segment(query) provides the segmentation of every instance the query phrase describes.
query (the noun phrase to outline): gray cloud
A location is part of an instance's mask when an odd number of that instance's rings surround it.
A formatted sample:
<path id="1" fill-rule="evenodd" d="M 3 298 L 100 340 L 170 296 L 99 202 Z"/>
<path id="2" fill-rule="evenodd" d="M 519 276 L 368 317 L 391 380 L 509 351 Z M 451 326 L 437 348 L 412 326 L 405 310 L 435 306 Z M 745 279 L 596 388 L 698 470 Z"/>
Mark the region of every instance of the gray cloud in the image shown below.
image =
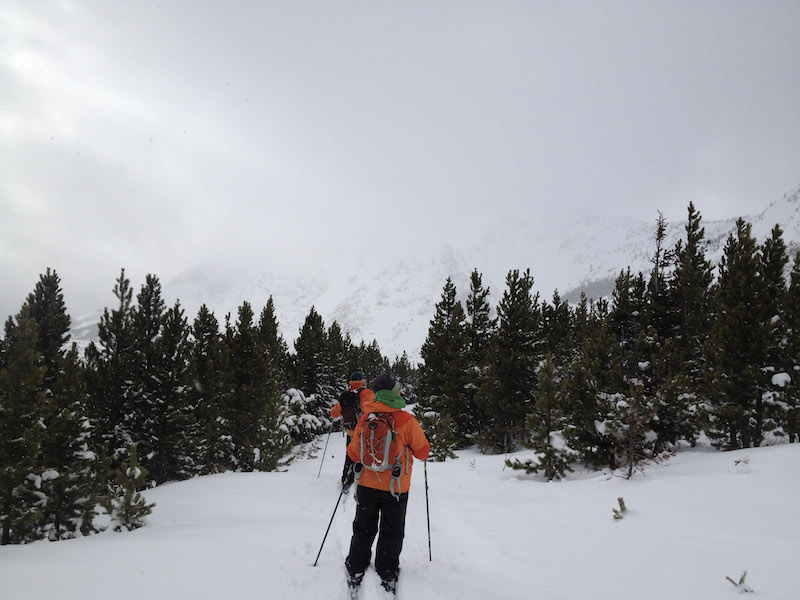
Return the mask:
<path id="1" fill-rule="evenodd" d="M 148 271 L 169 279 L 212 257 L 245 268 L 281 263 L 309 263 L 346 272 L 359 258 L 349 239 L 356 231 L 365 244 L 394 252 L 480 231 L 487 219 L 547 214 L 551 207 L 580 211 L 598 207 L 610 213 L 653 218 L 657 210 L 681 220 L 691 199 L 709 219 L 756 213 L 800 181 L 800 43 L 794 30 L 800 19 L 800 5 L 792 2 L 714 2 L 463 3 L 269 2 L 114 2 L 4 3 L 0 8 L 4 31 L 0 44 L 0 236 L 0 315 L 14 313 L 47 265 L 60 271 L 69 305 L 79 314 L 106 300 L 121 265 L 139 280 Z"/>

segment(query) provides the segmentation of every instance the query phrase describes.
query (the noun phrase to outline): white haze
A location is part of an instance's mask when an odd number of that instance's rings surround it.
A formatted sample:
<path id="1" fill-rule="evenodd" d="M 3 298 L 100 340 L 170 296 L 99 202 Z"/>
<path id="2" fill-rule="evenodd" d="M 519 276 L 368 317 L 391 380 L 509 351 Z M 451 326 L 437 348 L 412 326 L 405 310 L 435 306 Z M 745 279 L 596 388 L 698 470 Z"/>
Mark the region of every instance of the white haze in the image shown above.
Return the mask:
<path id="1" fill-rule="evenodd" d="M 800 5 L 792 2 L 684 1 L 665 3 L 616 0 L 609 2 L 318 2 L 104 2 L 64 0 L 50 3 L 0 2 L 0 277 L 0 315 L 14 314 L 43 271 L 50 266 L 60 273 L 70 314 L 82 316 L 110 304 L 114 279 L 124 265 L 136 287 L 151 272 L 168 282 L 209 271 L 211 262 L 244 277 L 287 272 L 306 281 L 360 282 L 401 261 L 440 254 L 440 249 L 521 222 L 552 228 L 590 213 L 652 221 L 660 209 L 672 220 L 681 220 L 690 200 L 710 219 L 756 214 L 800 181 L 800 39 L 796 34 Z M 527 266 L 518 250 L 525 238 L 518 235 L 505 246 L 507 268 Z"/>

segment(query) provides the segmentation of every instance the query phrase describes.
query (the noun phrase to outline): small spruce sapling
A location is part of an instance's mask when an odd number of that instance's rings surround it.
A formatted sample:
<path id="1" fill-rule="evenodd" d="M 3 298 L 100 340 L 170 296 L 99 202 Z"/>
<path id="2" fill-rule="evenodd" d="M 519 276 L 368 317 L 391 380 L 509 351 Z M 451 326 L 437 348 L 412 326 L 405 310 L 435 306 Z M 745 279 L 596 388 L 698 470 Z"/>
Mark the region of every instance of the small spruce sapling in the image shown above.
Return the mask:
<path id="1" fill-rule="evenodd" d="M 744 571 L 740 577 L 738 583 L 726 575 L 726 579 L 741 593 L 752 593 L 753 589 L 745 582 L 747 571 Z"/>
<path id="2" fill-rule="evenodd" d="M 144 518 L 151 513 L 155 504 L 147 504 L 146 499 L 137 491 L 146 485 L 147 470 L 137 465 L 136 446 L 130 446 L 130 459 L 128 464 L 123 463 L 115 473 L 115 486 L 121 495 L 110 498 L 105 508 L 109 513 L 112 520 L 109 526 L 114 531 L 121 531 L 125 529 L 130 531 L 144 526 Z"/>
<path id="3" fill-rule="evenodd" d="M 614 520 L 621 520 L 627 512 L 627 509 L 623 497 L 618 497 L 619 509 L 615 508 L 612 509 L 614 516 Z"/>

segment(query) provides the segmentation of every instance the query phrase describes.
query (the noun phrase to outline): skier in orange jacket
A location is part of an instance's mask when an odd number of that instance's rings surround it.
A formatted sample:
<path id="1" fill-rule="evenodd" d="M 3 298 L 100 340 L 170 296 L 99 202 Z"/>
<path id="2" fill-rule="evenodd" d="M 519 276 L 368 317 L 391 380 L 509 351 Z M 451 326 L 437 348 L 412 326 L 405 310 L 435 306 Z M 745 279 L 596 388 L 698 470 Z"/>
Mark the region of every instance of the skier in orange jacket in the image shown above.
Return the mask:
<path id="1" fill-rule="evenodd" d="M 350 443 L 358 420 L 363 412 L 362 406 L 364 402 L 374 399 L 374 393 L 366 387 L 367 381 L 362 371 L 356 371 L 351 374 L 349 382 L 349 390 L 342 392 L 338 402 L 332 407 L 330 414 L 333 419 L 342 418 L 346 434 L 346 447 Z M 341 479 L 344 492 L 347 493 L 354 480 L 353 462 L 345 451 L 345 461 Z"/>
<path id="2" fill-rule="evenodd" d="M 405 401 L 399 394 L 399 383 L 387 373 L 381 373 L 371 385 L 375 397 L 362 402 L 363 414 L 357 425 L 348 448 L 349 457 L 360 467 L 362 459 L 365 463 L 368 457 L 362 457 L 362 440 L 378 421 L 390 421 L 392 426 L 391 437 L 396 455 L 396 462 L 390 470 L 380 471 L 361 468 L 356 491 L 357 504 L 349 553 L 345 563 L 349 575 L 348 582 L 352 588 L 358 587 L 370 562 L 372 545 L 377 533 L 378 537 L 375 556 L 375 567 L 385 589 L 394 592 L 399 572 L 399 558 L 403 543 L 407 503 L 414 458 L 425 460 L 430 452 L 430 445 L 419 423 L 411 413 L 404 411 Z"/>

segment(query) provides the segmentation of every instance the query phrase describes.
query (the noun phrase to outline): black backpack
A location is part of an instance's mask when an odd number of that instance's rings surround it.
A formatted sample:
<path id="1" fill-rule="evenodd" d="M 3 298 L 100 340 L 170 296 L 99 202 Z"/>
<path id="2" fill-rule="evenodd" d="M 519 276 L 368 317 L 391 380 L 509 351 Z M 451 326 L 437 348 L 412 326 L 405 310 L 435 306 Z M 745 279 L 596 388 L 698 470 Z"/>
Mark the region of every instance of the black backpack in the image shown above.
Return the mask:
<path id="1" fill-rule="evenodd" d="M 343 425 L 346 430 L 351 430 L 355 429 L 361 415 L 359 394 L 354 391 L 344 391 L 340 396 L 339 401 L 341 408 L 341 413 Z"/>

